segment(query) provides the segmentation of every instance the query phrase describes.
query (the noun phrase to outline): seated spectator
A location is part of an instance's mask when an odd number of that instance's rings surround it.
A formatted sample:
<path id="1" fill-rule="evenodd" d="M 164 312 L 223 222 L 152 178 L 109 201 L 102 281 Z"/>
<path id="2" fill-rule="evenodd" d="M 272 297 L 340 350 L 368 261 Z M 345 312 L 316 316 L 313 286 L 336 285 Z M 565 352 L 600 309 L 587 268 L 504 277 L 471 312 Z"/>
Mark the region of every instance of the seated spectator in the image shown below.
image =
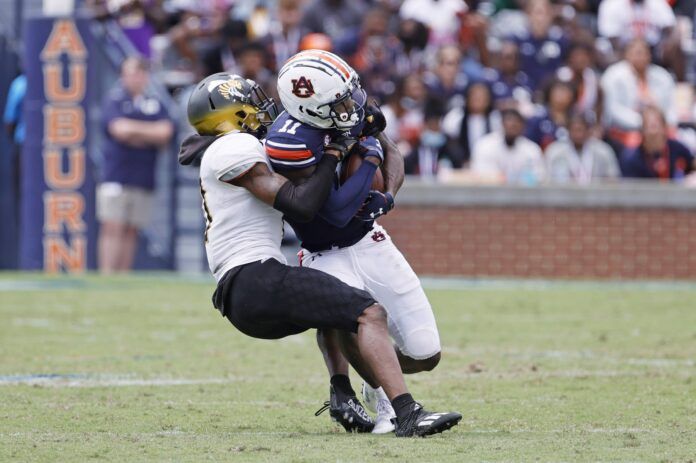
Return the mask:
<path id="1" fill-rule="evenodd" d="M 208 49 L 213 48 L 219 39 L 219 35 L 229 17 L 228 13 L 231 6 L 226 0 L 220 1 L 185 0 L 173 3 L 177 11 L 178 21 L 168 32 L 168 37 L 178 54 L 183 60 L 188 62 L 188 68 L 194 68 L 199 73 L 204 73 L 206 68 L 201 68 L 200 58 Z M 194 77 L 194 81 L 199 80 Z"/>
<path id="2" fill-rule="evenodd" d="M 485 82 L 474 82 L 467 88 L 464 108 L 454 108 L 447 113 L 442 125 L 443 131 L 448 137 L 449 151 L 464 163 L 468 165 L 474 147 L 482 137 L 500 128 L 500 114 L 495 110 L 490 86 Z"/>
<path id="3" fill-rule="evenodd" d="M 150 58 L 151 54 L 150 42 L 155 33 L 163 28 L 166 19 L 166 15 L 159 0 L 87 0 L 86 5 L 91 8 L 97 19 L 113 18 L 119 25 L 125 34 L 137 50 L 144 56 Z"/>
<path id="4" fill-rule="evenodd" d="M 259 41 L 266 47 L 269 60 L 269 68 L 277 72 L 288 59 L 299 51 L 300 41 L 307 31 L 300 25 L 302 18 L 302 0 L 278 0 L 276 10 L 269 28 L 269 33 Z"/>
<path id="5" fill-rule="evenodd" d="M 365 2 L 360 0 L 314 0 L 309 2 L 305 2 L 304 14 L 301 24 L 303 28 L 311 32 L 318 32 L 326 34 L 334 41 L 359 28 L 367 9 Z"/>
<path id="6" fill-rule="evenodd" d="M 438 50 L 436 57 L 436 63 L 434 69 L 424 75 L 424 81 L 430 95 L 447 102 L 448 109 L 463 105 L 463 96 L 465 92 L 467 84 L 467 79 L 465 74 L 460 71 L 461 58 L 461 54 L 459 50 L 456 46 L 444 46 Z"/>
<path id="7" fill-rule="evenodd" d="M 389 137 L 396 142 L 402 153 L 409 153 L 418 142 L 424 119 L 423 115 L 427 92 L 421 78 L 418 74 L 413 74 L 396 83 L 395 91 L 387 99 L 387 104 L 381 107 L 387 123 L 385 131 Z"/>
<path id="8" fill-rule="evenodd" d="M 223 41 L 220 45 L 212 49 L 205 54 L 202 59 L 204 76 L 220 72 L 227 72 L 235 74 L 239 73 L 238 55 L 240 50 L 244 47 L 248 40 L 248 29 L 246 23 L 241 20 L 229 20 L 224 26 L 222 30 Z"/>
<path id="9" fill-rule="evenodd" d="M 461 159 L 454 159 L 448 150 L 446 137 L 440 128 L 444 112 L 444 102 L 436 99 L 429 99 L 425 107 L 424 126 L 416 146 L 404 159 L 405 171 L 407 175 L 417 175 L 423 178 L 432 179 L 436 178 L 441 168 L 461 168 Z"/>
<path id="10" fill-rule="evenodd" d="M 556 76 L 559 80 L 569 81 L 575 88 L 577 94 L 575 104 L 575 110 L 581 113 L 590 113 L 599 114 L 600 104 L 600 77 L 595 68 L 595 51 L 591 42 L 581 41 L 573 43 L 570 48 L 566 65 L 558 69 Z"/>
<path id="11" fill-rule="evenodd" d="M 664 52 L 679 45 L 672 36 L 675 24 L 675 15 L 667 0 L 604 0 L 599 4 L 598 19 L 598 29 L 599 35 L 610 40 L 615 51 L 620 50 L 630 42 L 636 39 L 642 39 L 651 47 L 658 47 L 657 54 L 662 56 Z"/>
<path id="12" fill-rule="evenodd" d="M 277 80 L 275 75 L 269 71 L 267 64 L 268 56 L 266 52 L 266 48 L 260 42 L 249 42 L 242 47 L 238 52 L 238 69 L 240 75 L 253 80 L 262 88 L 266 90 L 269 95 L 275 98 L 275 101 L 279 101 L 277 94 Z"/>
<path id="13" fill-rule="evenodd" d="M 349 62 L 361 76 L 361 82 L 367 93 L 376 98 L 381 99 L 393 89 L 392 76 L 394 63 L 401 50 L 398 39 L 389 32 L 389 16 L 386 10 L 378 7 L 370 10 L 364 19 L 360 30 L 354 35 L 348 35 L 348 39 L 336 44 L 336 48 L 340 55 L 350 56 Z"/>
<path id="14" fill-rule="evenodd" d="M 420 22 L 414 19 L 404 19 L 400 21 L 397 32 L 397 36 L 400 41 L 402 47 L 401 52 L 396 56 L 394 72 L 396 76 L 403 77 L 415 73 L 421 73 L 424 69 L 425 58 L 424 51 L 427 45 L 429 33 L 427 26 Z"/>
<path id="15" fill-rule="evenodd" d="M 519 48 L 515 42 L 509 41 L 504 41 L 498 54 L 498 62 L 497 69 L 487 69 L 485 72 L 486 79 L 491 83 L 491 88 L 495 101 L 501 101 L 513 99 L 520 104 L 531 102 L 532 98 L 532 93 L 529 83 L 530 83 L 528 75 L 520 69 Z"/>
<path id="16" fill-rule="evenodd" d="M 663 181 L 676 180 L 682 179 L 694 170 L 694 157 L 684 145 L 668 136 L 668 128 L 664 115 L 660 109 L 653 106 L 648 106 L 642 112 L 641 144 L 634 148 L 628 149 L 623 153 L 621 165 L 623 176 L 637 178 L 658 178 Z"/>
<path id="17" fill-rule="evenodd" d="M 576 89 L 568 82 L 556 79 L 555 78 L 547 87 L 544 93 L 544 107 L 540 108 L 538 113 L 527 122 L 526 136 L 544 149 L 551 143 L 560 139 L 567 139 L 567 128 L 571 112 L 576 99 Z"/>
<path id="18" fill-rule="evenodd" d="M 525 125 L 525 120 L 521 113 L 515 108 L 506 108 L 501 110 L 502 124 L 502 130 L 493 132 L 481 138 L 474 148 L 472 155 L 471 166 L 472 174 L 482 181 L 487 182 L 506 183 L 510 184 L 535 185 L 543 181 L 545 177 L 545 166 L 541 150 L 538 145 L 523 136 Z"/>
<path id="19" fill-rule="evenodd" d="M 429 43 L 434 46 L 439 46 L 456 43 L 457 34 L 459 29 L 461 16 L 469 10 L 464 0 L 405 0 L 401 6 L 399 14 L 402 19 L 414 19 L 424 23 L 430 30 Z"/>
<path id="20" fill-rule="evenodd" d="M 566 52 L 568 41 L 562 30 L 558 27 L 552 25 L 553 19 L 553 12 L 549 0 L 530 0 L 527 4 L 526 10 L 529 20 L 529 31 L 523 36 L 514 38 L 519 47 L 521 59 L 521 69 L 529 78 L 529 86 L 534 91 L 542 87 L 547 79 L 551 77 L 563 63 Z"/>
<path id="21" fill-rule="evenodd" d="M 608 136 L 616 144 L 625 147 L 635 147 L 640 141 L 639 131 L 642 124 L 641 111 L 645 106 L 654 105 L 660 108 L 671 126 L 675 119 L 672 110 L 675 82 L 671 75 L 664 69 L 651 63 L 651 57 L 649 47 L 643 39 L 635 39 L 628 44 L 625 51 L 625 59 L 609 67 L 605 72 L 601 80 L 601 84 L 603 95 L 603 123 L 608 130 Z"/>
<path id="22" fill-rule="evenodd" d="M 102 182 L 97 189 L 97 216 L 100 223 L 98 260 L 100 271 L 107 273 L 130 270 L 136 252 L 138 232 L 149 224 L 154 200 L 155 167 L 158 151 L 172 139 L 174 126 L 160 101 L 145 93 L 149 78 L 147 63 L 140 58 L 131 57 L 124 61 L 121 68 L 121 80 L 105 97 L 102 112 L 105 134 L 103 152 Z"/>
<path id="23" fill-rule="evenodd" d="M 545 153 L 549 181 L 556 183 L 574 183 L 582 185 L 586 185 L 592 182 L 604 179 L 613 179 L 620 176 L 619 166 L 614 152 L 609 145 L 593 136 L 591 115 L 576 112 L 571 115 L 568 128 L 569 136 L 567 140 L 559 140 L 548 146 Z"/>

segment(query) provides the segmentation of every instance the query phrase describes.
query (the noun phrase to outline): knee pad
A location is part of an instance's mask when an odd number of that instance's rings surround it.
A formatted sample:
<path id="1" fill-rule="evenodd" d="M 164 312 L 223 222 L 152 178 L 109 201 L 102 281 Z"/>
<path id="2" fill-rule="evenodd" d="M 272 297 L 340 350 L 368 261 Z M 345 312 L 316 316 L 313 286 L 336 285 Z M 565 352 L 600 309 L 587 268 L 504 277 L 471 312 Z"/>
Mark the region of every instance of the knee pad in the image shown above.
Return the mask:
<path id="1" fill-rule="evenodd" d="M 430 329 L 416 329 L 408 334 L 405 338 L 404 345 L 399 347 L 402 353 L 407 356 L 416 360 L 424 360 L 433 357 L 441 351 L 440 341 L 438 333 Z"/>

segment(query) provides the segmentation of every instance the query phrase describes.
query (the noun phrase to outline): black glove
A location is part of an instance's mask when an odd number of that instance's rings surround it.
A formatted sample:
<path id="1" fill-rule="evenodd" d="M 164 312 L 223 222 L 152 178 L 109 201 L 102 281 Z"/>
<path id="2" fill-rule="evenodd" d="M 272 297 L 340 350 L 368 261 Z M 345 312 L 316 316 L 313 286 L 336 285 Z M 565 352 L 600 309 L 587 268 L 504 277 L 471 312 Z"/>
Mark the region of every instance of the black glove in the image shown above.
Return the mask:
<path id="1" fill-rule="evenodd" d="M 356 144 L 359 141 L 349 133 L 345 132 L 331 138 L 330 142 L 324 146 L 324 150 L 334 150 L 339 152 L 339 161 L 343 160 L 343 159 L 351 150 Z"/>
<path id="2" fill-rule="evenodd" d="M 386 127 L 386 120 L 381 110 L 374 100 L 371 100 L 367 105 L 365 111 L 365 122 L 360 137 L 367 137 L 372 136 L 377 137 Z"/>
<path id="3" fill-rule="evenodd" d="M 364 221 L 372 221 L 383 215 L 386 215 L 394 206 L 394 197 L 389 193 L 383 193 L 372 189 L 368 195 L 362 207 L 356 215 L 357 218 Z"/>

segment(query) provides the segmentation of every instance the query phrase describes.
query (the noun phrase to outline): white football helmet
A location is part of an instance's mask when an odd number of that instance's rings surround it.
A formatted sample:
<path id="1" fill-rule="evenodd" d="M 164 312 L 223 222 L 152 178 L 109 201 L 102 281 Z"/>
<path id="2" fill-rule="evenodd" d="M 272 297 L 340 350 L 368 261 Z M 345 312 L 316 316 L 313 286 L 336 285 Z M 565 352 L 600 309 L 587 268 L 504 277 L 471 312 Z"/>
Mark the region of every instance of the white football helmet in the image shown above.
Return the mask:
<path id="1" fill-rule="evenodd" d="M 278 92 L 282 104 L 291 116 L 299 121 L 318 128 L 348 130 L 360 123 L 363 119 L 366 96 L 360 84 L 357 72 L 337 55 L 321 50 L 305 50 L 291 57 L 280 70 L 278 80 Z"/>

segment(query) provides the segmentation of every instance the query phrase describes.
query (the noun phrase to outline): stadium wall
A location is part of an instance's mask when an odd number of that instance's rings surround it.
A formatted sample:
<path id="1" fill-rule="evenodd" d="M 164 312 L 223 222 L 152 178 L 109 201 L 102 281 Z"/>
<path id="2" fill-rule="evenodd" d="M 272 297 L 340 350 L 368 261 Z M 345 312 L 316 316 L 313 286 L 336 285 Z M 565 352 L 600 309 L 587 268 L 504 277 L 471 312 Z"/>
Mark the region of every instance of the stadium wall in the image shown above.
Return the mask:
<path id="1" fill-rule="evenodd" d="M 397 207 L 380 221 L 420 275 L 453 275 L 476 277 L 584 278 L 620 279 L 696 279 L 696 192 L 678 186 L 649 183 L 620 184 L 588 188 L 574 187 L 477 187 L 437 185 L 408 181 L 397 197 Z"/>

